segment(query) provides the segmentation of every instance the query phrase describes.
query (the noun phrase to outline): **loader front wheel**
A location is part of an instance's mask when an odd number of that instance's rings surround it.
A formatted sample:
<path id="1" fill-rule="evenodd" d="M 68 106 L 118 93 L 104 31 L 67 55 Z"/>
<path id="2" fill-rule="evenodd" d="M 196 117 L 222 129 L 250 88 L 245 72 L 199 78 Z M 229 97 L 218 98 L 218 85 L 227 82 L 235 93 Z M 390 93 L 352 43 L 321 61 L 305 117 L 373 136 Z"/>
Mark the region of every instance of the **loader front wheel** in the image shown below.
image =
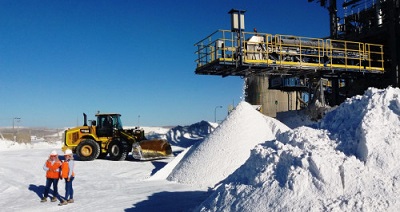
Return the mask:
<path id="1" fill-rule="evenodd" d="M 108 147 L 108 151 L 110 159 L 116 161 L 121 161 L 125 160 L 128 154 L 128 146 L 127 142 L 123 140 L 116 139 L 112 141 L 111 142 Z"/>
<path id="2" fill-rule="evenodd" d="M 81 161 L 90 161 L 95 159 L 99 156 L 100 152 L 100 148 L 99 144 L 95 141 L 91 139 L 85 139 L 87 140 L 83 140 L 77 147 L 77 149 L 76 153 Z"/>

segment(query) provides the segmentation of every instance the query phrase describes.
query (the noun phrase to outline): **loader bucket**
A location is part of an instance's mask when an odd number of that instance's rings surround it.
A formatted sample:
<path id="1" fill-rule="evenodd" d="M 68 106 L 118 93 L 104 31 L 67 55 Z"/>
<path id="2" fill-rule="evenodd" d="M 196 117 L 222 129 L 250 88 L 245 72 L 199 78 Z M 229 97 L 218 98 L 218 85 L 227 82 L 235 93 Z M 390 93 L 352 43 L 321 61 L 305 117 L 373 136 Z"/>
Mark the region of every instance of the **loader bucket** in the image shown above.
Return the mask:
<path id="1" fill-rule="evenodd" d="M 172 150 L 171 146 L 166 140 L 158 139 L 156 140 L 141 140 L 139 144 L 135 143 L 133 146 L 132 154 L 135 159 L 144 160 L 156 159 L 160 158 L 164 158 L 168 157 L 172 155 Z"/>

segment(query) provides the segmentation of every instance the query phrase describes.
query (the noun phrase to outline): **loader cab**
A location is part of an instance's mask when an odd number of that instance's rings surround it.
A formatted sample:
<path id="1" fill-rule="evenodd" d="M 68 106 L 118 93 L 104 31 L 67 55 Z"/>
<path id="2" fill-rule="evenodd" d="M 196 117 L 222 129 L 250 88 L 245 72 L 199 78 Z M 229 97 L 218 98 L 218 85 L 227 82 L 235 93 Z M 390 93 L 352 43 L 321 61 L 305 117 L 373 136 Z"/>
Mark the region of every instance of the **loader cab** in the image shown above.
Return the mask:
<path id="1" fill-rule="evenodd" d="M 119 114 L 97 114 L 97 124 L 96 128 L 97 136 L 100 137 L 112 137 L 113 135 L 113 129 L 122 130 L 122 124 L 120 118 L 121 115 Z"/>

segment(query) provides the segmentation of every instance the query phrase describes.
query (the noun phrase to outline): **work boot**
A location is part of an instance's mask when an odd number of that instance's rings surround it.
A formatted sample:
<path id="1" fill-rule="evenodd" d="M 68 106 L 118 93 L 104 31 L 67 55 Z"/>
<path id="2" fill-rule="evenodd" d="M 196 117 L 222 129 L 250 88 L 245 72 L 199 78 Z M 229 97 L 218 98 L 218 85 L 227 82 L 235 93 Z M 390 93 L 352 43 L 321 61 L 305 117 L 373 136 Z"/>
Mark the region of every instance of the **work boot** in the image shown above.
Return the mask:
<path id="1" fill-rule="evenodd" d="M 74 203 L 74 200 L 72 199 L 70 199 L 66 202 L 70 203 Z"/>
<path id="2" fill-rule="evenodd" d="M 59 203 L 60 207 L 62 205 L 67 205 L 69 203 L 65 200 L 63 200 Z"/>
<path id="3" fill-rule="evenodd" d="M 51 202 L 56 202 L 57 200 L 57 198 L 56 197 L 52 197 L 51 200 Z"/>
<path id="4" fill-rule="evenodd" d="M 41 200 L 41 202 L 47 202 L 47 197 L 43 197 Z"/>

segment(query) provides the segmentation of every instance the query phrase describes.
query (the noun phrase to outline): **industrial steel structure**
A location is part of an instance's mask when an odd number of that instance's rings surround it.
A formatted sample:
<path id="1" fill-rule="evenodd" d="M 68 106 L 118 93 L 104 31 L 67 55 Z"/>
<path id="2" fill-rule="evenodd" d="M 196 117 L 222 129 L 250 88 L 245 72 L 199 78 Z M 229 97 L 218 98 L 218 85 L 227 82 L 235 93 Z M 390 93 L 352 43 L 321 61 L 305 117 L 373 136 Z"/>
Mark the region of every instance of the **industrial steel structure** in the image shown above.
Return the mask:
<path id="1" fill-rule="evenodd" d="M 299 109 L 300 107 L 309 105 L 312 98 L 319 97 L 322 104 L 336 105 L 342 102 L 345 98 L 361 93 L 368 87 L 385 87 L 389 85 L 398 86 L 399 82 L 398 66 L 400 45 L 397 39 L 399 35 L 399 0 L 353 0 L 343 2 L 343 12 L 337 12 L 336 0 L 316 0 L 324 7 L 328 9 L 330 16 L 330 38 L 313 38 L 289 35 L 274 35 L 266 33 L 246 32 L 244 26 L 244 10 L 230 10 L 232 24 L 230 30 L 218 30 L 195 44 L 197 57 L 195 73 L 200 75 L 237 76 L 245 78 L 246 82 L 246 101 L 252 104 L 260 105 L 264 114 L 276 117 L 276 112 Z"/>
<path id="2" fill-rule="evenodd" d="M 338 10 L 337 6 L 339 2 L 335 0 L 308 0 L 308 2 L 315 2 L 320 3 L 321 6 L 327 9 L 329 13 L 330 37 L 334 39 L 348 40 L 381 44 L 384 46 L 385 60 L 385 74 L 381 84 L 382 87 L 390 85 L 398 87 L 400 84 L 399 77 L 400 49 L 400 0 L 345 0 L 340 2 L 341 4 Z"/>
<path id="3" fill-rule="evenodd" d="M 325 39 L 283 35 L 276 35 L 252 32 L 241 32 L 241 40 L 237 40 L 237 33 L 226 30 L 218 30 L 212 34 L 196 44 L 198 48 L 197 52 L 198 56 L 196 74 L 215 75 L 227 76 L 232 75 L 244 76 L 262 71 L 271 74 L 290 74 L 297 75 L 312 72 L 357 72 L 380 73 L 384 73 L 384 59 L 383 46 L 379 44 L 364 43 L 342 40 Z M 241 43 L 243 49 L 238 49 L 239 43 Z"/>

